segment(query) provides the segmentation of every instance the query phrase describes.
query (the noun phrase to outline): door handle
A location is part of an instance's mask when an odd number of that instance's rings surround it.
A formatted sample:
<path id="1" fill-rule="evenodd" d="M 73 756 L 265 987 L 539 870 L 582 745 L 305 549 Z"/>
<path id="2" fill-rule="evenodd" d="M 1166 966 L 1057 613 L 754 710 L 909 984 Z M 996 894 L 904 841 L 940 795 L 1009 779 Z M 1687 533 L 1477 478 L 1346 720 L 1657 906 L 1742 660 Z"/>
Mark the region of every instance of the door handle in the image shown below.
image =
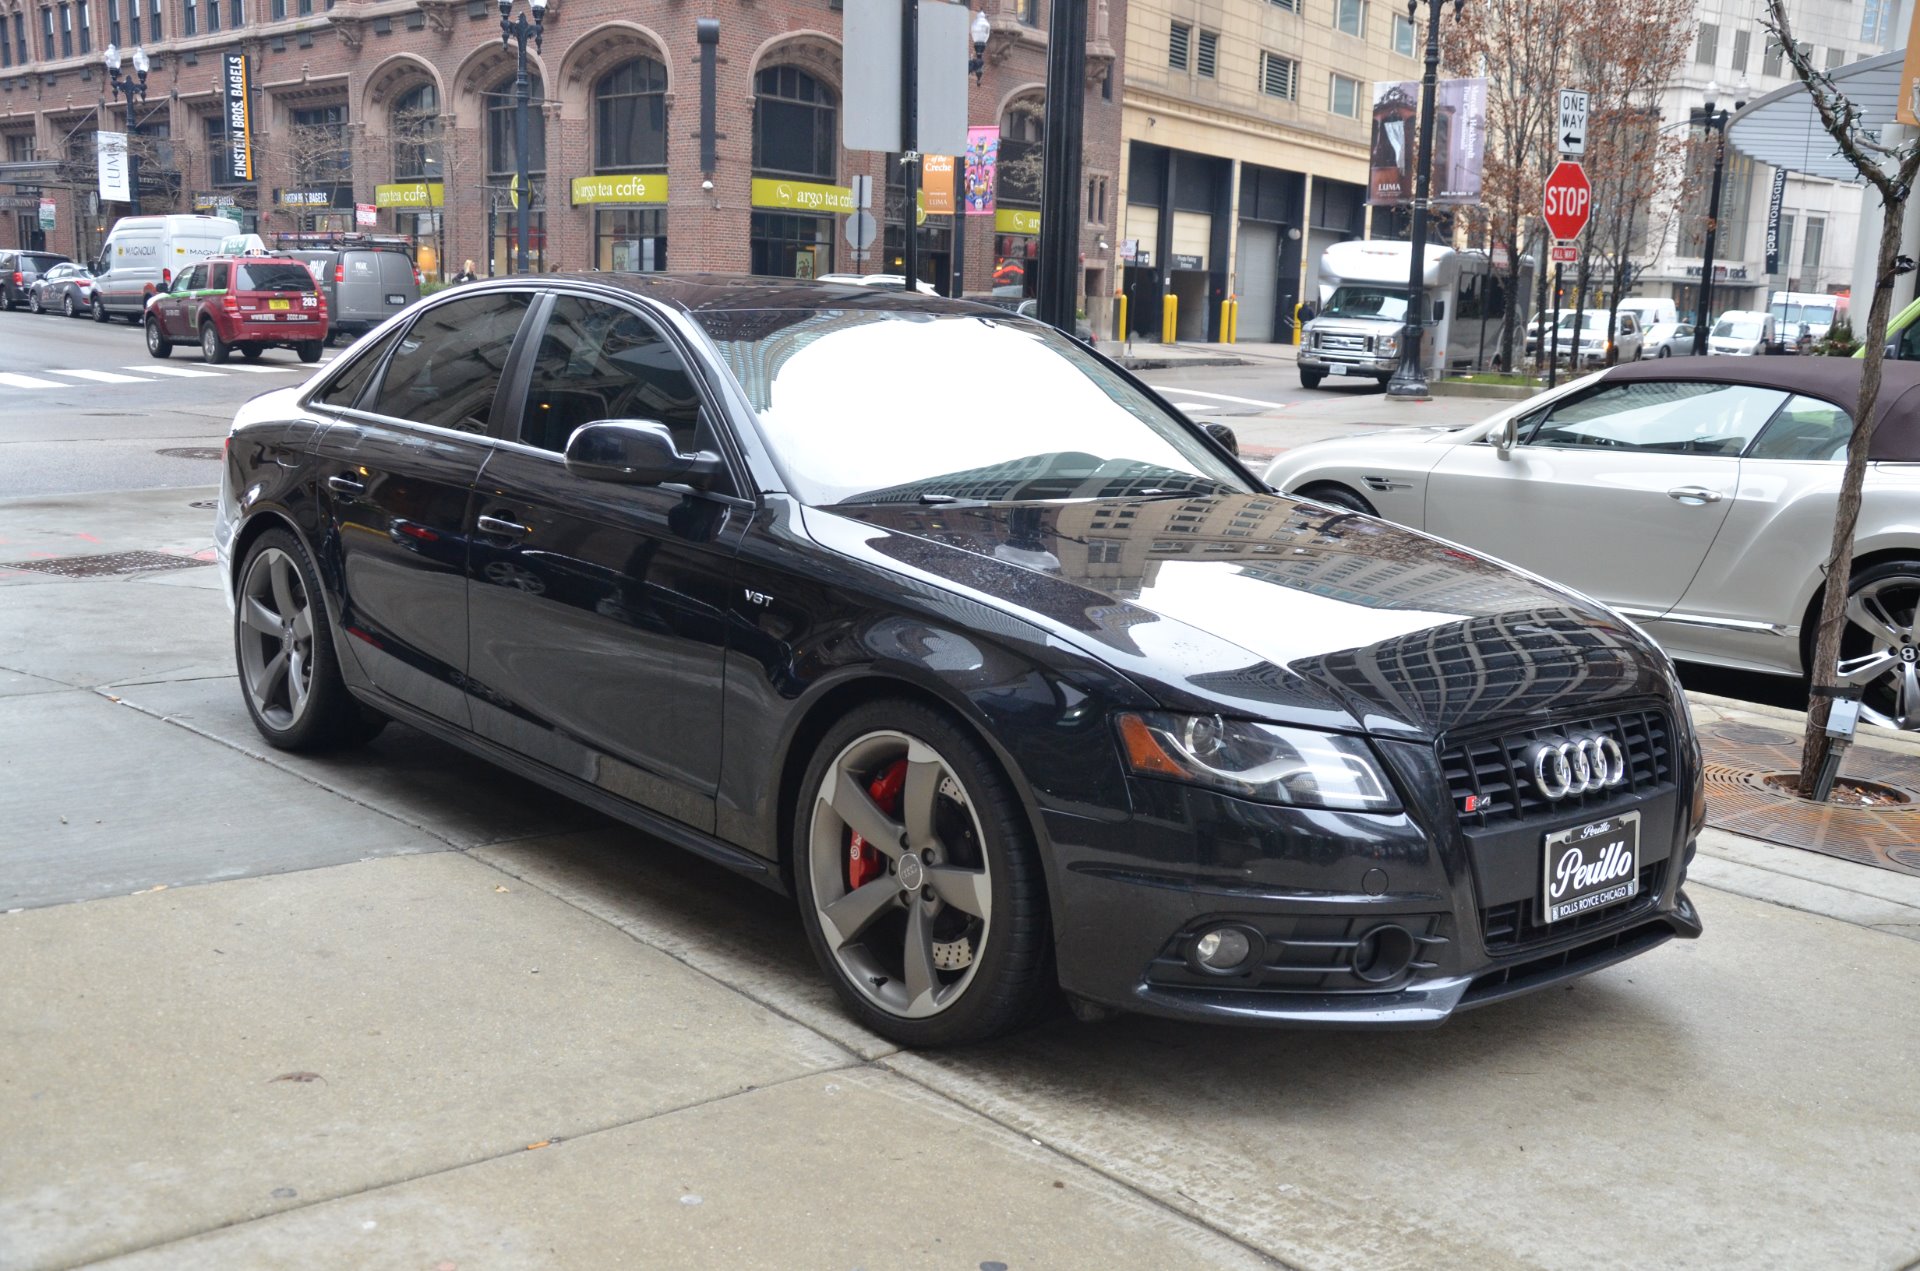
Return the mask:
<path id="1" fill-rule="evenodd" d="M 1721 492 L 1700 486 L 1681 486 L 1668 491 L 1669 497 L 1681 502 L 1696 506 L 1717 503 L 1724 497 Z"/>
<path id="2" fill-rule="evenodd" d="M 326 478 L 326 483 L 329 489 L 337 493 L 355 495 L 364 493 L 366 489 L 365 483 L 353 477 L 342 475 L 333 475 Z"/>
<path id="3" fill-rule="evenodd" d="M 477 517 L 476 524 L 481 531 L 498 536 L 519 538 L 532 533 L 532 527 L 507 519 L 486 514 Z"/>

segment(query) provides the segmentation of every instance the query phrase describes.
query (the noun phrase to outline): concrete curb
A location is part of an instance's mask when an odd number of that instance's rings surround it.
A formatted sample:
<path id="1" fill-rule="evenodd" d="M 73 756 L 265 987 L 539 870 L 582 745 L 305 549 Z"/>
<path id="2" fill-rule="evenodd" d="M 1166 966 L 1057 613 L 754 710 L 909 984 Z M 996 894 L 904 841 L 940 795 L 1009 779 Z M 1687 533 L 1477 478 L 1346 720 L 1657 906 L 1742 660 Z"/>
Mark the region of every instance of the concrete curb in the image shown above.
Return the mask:
<path id="1" fill-rule="evenodd" d="M 1176 369 L 1190 367 L 1231 367 L 1257 365 L 1253 362 L 1239 357 L 1209 356 L 1190 357 L 1122 357 L 1115 359 L 1122 367 L 1132 370 Z"/>
<path id="2" fill-rule="evenodd" d="M 1455 397 L 1497 401 L 1522 401 L 1537 395 L 1542 389 L 1530 386 L 1458 383 L 1442 380 L 1429 382 L 1430 392 L 1435 396 Z"/>

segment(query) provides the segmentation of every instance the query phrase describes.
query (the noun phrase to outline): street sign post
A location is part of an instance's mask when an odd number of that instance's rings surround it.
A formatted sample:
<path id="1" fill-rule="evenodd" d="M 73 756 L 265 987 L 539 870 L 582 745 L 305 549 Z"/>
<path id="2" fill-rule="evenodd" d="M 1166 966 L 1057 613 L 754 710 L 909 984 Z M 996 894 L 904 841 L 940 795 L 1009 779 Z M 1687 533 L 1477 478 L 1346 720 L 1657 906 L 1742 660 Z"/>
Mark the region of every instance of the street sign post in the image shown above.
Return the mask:
<path id="1" fill-rule="evenodd" d="M 1556 133 L 1558 151 L 1565 156 L 1579 156 L 1585 153 L 1589 103 L 1589 93 L 1583 90 L 1561 89 L 1558 95 L 1558 126 Z"/>
<path id="2" fill-rule="evenodd" d="M 1552 245 L 1550 258 L 1553 263 L 1560 264 L 1575 263 L 1578 259 L 1578 249 L 1574 243 L 1566 242 L 1556 242 Z"/>
<path id="3" fill-rule="evenodd" d="M 864 210 L 856 210 L 848 215 L 845 222 L 845 236 L 849 244 L 856 252 L 864 253 L 874 240 L 876 233 L 876 222 L 872 214 Z"/>
<path id="4" fill-rule="evenodd" d="M 1581 164 L 1563 159 L 1553 170 L 1546 182 L 1543 203 L 1544 218 L 1553 237 L 1560 240 L 1576 239 L 1585 228 L 1591 213 L 1591 187 Z"/>

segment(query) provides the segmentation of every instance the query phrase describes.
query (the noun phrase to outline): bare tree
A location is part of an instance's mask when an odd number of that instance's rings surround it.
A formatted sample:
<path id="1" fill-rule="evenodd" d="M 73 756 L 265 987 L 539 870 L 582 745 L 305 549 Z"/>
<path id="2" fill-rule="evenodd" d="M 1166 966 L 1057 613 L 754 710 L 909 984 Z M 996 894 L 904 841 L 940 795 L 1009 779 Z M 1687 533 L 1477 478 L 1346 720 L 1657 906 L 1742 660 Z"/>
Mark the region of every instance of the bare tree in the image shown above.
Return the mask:
<path id="1" fill-rule="evenodd" d="M 1839 659 L 1842 632 L 1847 622 L 1854 539 L 1881 381 L 1885 339 L 1894 280 L 1912 264 L 1899 258 L 1900 231 L 1912 185 L 1920 169 L 1920 141 L 1909 140 L 1890 146 L 1863 120 L 1861 111 L 1811 59 L 1811 49 L 1794 41 L 1783 0 L 1768 0 L 1762 19 L 1809 93 L 1822 125 L 1842 155 L 1879 196 L 1883 213 L 1858 399 L 1836 511 L 1810 676 L 1813 686 L 1803 750 L 1799 793 L 1810 798 L 1833 745 L 1825 730 L 1834 700 L 1843 690 Z M 1885 667 L 1869 660 L 1846 676 L 1855 688 L 1884 672 Z"/>

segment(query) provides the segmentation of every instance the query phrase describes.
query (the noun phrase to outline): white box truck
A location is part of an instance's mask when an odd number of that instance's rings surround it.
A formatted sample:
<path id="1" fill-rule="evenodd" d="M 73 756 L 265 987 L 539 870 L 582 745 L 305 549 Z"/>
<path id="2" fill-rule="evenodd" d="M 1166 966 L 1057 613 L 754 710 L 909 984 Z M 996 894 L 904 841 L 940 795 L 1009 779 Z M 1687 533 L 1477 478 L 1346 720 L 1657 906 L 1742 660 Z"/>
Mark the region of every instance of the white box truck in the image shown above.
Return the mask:
<path id="1" fill-rule="evenodd" d="M 93 269 L 95 280 L 92 316 L 102 323 L 117 315 L 136 325 L 143 321 L 147 299 L 167 289 L 176 273 L 220 253 L 223 241 L 234 232 L 233 222 L 223 217 L 180 214 L 123 217 L 112 226 Z"/>
<path id="2" fill-rule="evenodd" d="M 1410 242 L 1361 239 L 1332 245 L 1323 254 L 1320 273 L 1321 304 L 1315 318 L 1305 325 L 1297 358 L 1302 386 L 1317 389 L 1326 378 L 1369 378 L 1383 383 L 1390 379 L 1399 358 L 1407 320 Z M 1504 306 L 1500 287 L 1485 253 L 1429 244 L 1425 250 L 1424 284 L 1427 307 L 1422 359 L 1429 377 L 1438 378 L 1445 370 L 1465 370 L 1495 360 Z"/>

